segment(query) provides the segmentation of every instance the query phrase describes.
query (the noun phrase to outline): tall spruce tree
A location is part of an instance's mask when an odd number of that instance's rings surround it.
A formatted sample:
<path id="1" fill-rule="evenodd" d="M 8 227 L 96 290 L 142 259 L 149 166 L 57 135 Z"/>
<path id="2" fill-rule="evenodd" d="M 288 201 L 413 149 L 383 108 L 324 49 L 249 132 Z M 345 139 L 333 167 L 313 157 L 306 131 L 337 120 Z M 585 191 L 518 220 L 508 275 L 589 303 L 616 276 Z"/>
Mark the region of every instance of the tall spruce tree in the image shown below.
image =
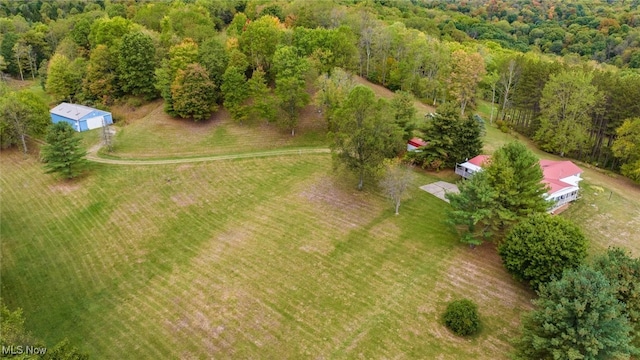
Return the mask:
<path id="1" fill-rule="evenodd" d="M 522 322 L 522 335 L 516 342 L 516 359 L 581 359 L 590 360 L 627 358 L 637 350 L 631 345 L 632 329 L 624 313 L 624 305 L 617 300 L 609 282 L 603 274 L 586 266 L 581 266 L 579 269 L 566 271 L 561 279 L 550 283 L 542 287 L 538 299 L 532 301 L 537 308 L 524 316 Z"/>
<path id="2" fill-rule="evenodd" d="M 462 241 L 474 245 L 479 245 L 485 239 L 498 237 L 512 225 L 521 219 L 535 213 L 545 212 L 550 204 L 543 198 L 546 191 L 545 184 L 541 182 L 543 175 L 537 159 L 522 143 L 512 142 L 498 149 L 493 155 L 490 161 L 484 165 L 484 170 L 474 175 L 472 179 L 460 185 L 460 194 L 446 194 L 452 205 L 452 210 L 449 216 L 450 222 L 456 225 L 467 226 L 462 235 Z"/>
<path id="3" fill-rule="evenodd" d="M 439 113 L 433 116 L 427 123 L 423 130 L 426 139 L 429 143 L 422 152 L 413 152 L 408 155 L 412 160 L 426 168 L 437 170 L 443 167 L 453 167 L 457 163 L 462 162 L 479 154 L 482 149 L 482 144 L 481 129 L 479 123 L 470 117 L 461 118 L 456 105 L 452 103 L 448 103 L 439 107 Z"/>
<path id="4" fill-rule="evenodd" d="M 86 162 L 85 156 L 86 152 L 81 148 L 80 143 L 81 139 L 77 136 L 75 131 L 68 122 L 58 122 L 50 127 L 49 131 L 46 137 L 47 145 L 43 146 L 41 151 L 43 160 L 45 164 L 46 173 L 57 173 L 67 179 L 71 179 L 78 176 L 83 169 Z"/>
<path id="5" fill-rule="evenodd" d="M 542 183 L 543 175 L 538 158 L 520 142 L 513 142 L 505 145 L 496 151 L 483 171 L 487 173 L 488 181 L 496 192 L 496 206 L 495 210 L 496 216 L 491 219 L 491 223 L 494 230 L 505 230 L 520 219 L 529 215 L 539 212 L 544 212 L 549 208 L 549 203 L 544 197 L 546 190 L 546 185 Z"/>
<path id="6" fill-rule="evenodd" d="M 471 248 L 481 244 L 484 239 L 490 238 L 491 234 L 490 223 L 490 219 L 495 216 L 496 202 L 496 192 L 488 181 L 486 172 L 480 172 L 475 174 L 472 178 L 459 184 L 460 194 L 448 193 L 444 196 L 450 201 L 451 209 L 448 214 L 448 221 L 454 225 L 461 226 L 463 231 L 461 242 L 468 244 Z"/>

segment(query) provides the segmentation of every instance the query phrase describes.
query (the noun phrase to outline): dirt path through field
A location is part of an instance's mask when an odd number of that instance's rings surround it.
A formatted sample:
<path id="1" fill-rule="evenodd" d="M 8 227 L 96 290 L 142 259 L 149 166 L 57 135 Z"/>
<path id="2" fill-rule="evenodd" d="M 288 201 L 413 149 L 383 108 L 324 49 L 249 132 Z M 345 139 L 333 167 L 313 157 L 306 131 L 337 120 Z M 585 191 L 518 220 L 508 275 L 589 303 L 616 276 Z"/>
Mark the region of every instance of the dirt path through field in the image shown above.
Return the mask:
<path id="1" fill-rule="evenodd" d="M 295 155 L 318 154 L 323 154 L 331 152 L 328 148 L 306 148 L 278 150 L 232 154 L 210 156 L 169 159 L 149 160 L 117 159 L 102 158 L 97 155 L 98 150 L 102 147 L 102 143 L 94 146 L 88 151 L 87 158 L 89 161 L 106 164 L 121 165 L 131 165 L 135 166 L 144 165 L 153 165 L 176 164 L 203 162 L 240 159 Z"/>

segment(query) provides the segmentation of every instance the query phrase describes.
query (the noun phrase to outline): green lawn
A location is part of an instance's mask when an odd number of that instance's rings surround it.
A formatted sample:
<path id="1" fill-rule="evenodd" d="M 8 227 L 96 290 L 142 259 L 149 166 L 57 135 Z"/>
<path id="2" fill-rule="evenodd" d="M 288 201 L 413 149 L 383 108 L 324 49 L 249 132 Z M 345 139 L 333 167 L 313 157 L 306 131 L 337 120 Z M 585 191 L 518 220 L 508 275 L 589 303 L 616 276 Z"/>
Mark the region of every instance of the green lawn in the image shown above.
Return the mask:
<path id="1" fill-rule="evenodd" d="M 326 146 L 326 123 L 321 114 L 316 112 L 314 106 L 308 106 L 303 112 L 299 127 L 295 136 L 272 125 L 263 123 L 239 124 L 234 123 L 225 110 L 218 111 L 209 121 L 199 122 L 172 118 L 163 112 L 162 103 L 158 103 L 147 115 L 124 126 L 118 126 L 114 142 L 114 151 L 108 156 L 128 159 L 161 158 L 168 158 L 213 155 L 273 149 Z"/>
<path id="2" fill-rule="evenodd" d="M 355 191 L 355 180 L 333 170 L 329 154 L 301 155 L 160 166 L 123 166 L 92 164 L 88 176 L 73 182 L 61 182 L 46 174 L 34 157 L 25 158 L 15 150 L 0 153 L 0 186 L 1 292 L 10 308 L 23 307 L 28 329 L 51 346 L 65 337 L 96 358 L 371 358 L 506 359 L 522 313 L 529 308 L 533 294 L 507 275 L 491 243 L 472 250 L 460 244 L 453 229 L 443 223 L 448 205 L 417 187 L 441 179 L 456 180 L 451 170 L 433 174 L 419 171 L 398 216 L 393 215 L 392 207 L 370 183 L 366 192 Z M 222 154 L 305 146 L 326 146 L 322 116 L 309 107 L 295 138 L 266 125 L 234 125 L 223 111 L 209 122 L 195 124 L 168 118 L 155 104 L 148 114 L 119 129 L 114 156 L 125 158 L 159 158 Z M 634 237 L 640 217 L 640 189 L 626 181 L 580 164 L 585 169 L 583 197 L 564 214 L 585 229 L 595 253 L 611 245 L 625 246 L 640 257 L 640 245 Z M 448 301 L 465 296 L 478 302 L 484 329 L 472 339 L 455 338 L 438 320 Z M 489 153 L 515 137 L 488 126 L 485 150 Z M 94 131 L 82 134 L 84 145 L 96 144 L 101 133 Z M 556 158 L 536 150 L 541 157 Z"/>
<path id="3" fill-rule="evenodd" d="M 357 192 L 351 179 L 334 175 L 328 154 L 151 167 L 95 166 L 89 176 L 72 183 L 59 182 L 42 173 L 41 165 L 14 152 L 0 154 L 2 209 L 2 295 L 10 307 L 23 307 L 29 329 L 51 345 L 66 336 L 96 358 L 202 357 L 231 358 L 378 357 L 505 358 L 521 312 L 528 308 L 531 294 L 510 279 L 490 246 L 472 250 L 458 244 L 453 230 L 443 223 L 445 203 L 416 187 L 438 179 L 420 172 L 399 215 L 394 217 L 390 204 L 375 191 Z M 485 327 L 481 335 L 465 341 L 450 334 L 437 320 L 449 300 L 465 296 L 478 300 Z"/>
<path id="4" fill-rule="evenodd" d="M 46 93 L 40 84 L 39 80 L 26 79 L 23 81 L 12 79 L 7 82 L 10 89 L 17 91 L 20 90 L 27 90 L 35 95 L 41 99 L 45 104 L 53 106 L 58 105 L 53 102 L 52 96 Z"/>
<path id="5" fill-rule="evenodd" d="M 640 257 L 640 239 L 638 230 L 640 226 L 640 187 L 631 183 L 628 179 L 620 177 L 613 178 L 608 173 L 604 173 L 581 164 L 585 171 L 582 176 L 585 180 L 580 183 L 581 190 L 580 199 L 561 215 L 580 225 L 585 234 L 591 241 L 591 254 L 603 251 L 610 246 L 618 246 L 630 250 L 635 257 Z"/>

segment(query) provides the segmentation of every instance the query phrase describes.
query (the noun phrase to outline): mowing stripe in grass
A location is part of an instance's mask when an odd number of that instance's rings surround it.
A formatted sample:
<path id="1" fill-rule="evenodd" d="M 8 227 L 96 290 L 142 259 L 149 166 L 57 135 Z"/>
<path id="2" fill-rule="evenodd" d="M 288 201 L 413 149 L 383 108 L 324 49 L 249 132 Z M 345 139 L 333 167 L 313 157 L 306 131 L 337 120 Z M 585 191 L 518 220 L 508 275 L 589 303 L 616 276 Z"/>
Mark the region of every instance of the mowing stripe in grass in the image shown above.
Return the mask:
<path id="1" fill-rule="evenodd" d="M 127 159 L 105 158 L 90 154 L 87 158 L 88 160 L 99 163 L 117 165 L 156 165 L 179 164 L 203 162 L 228 160 L 245 159 L 271 157 L 293 155 L 324 154 L 331 152 L 326 148 L 295 148 L 297 149 L 278 150 L 230 154 L 210 156 L 190 157 L 163 159 L 148 159 L 144 160 L 134 159 Z"/>
<path id="2" fill-rule="evenodd" d="M 418 190 L 418 186 L 435 179 L 420 174 L 398 216 L 394 216 L 390 204 L 375 191 L 356 192 L 354 184 L 333 175 L 329 156 L 304 155 L 144 167 L 96 166 L 91 176 L 65 186 L 41 173 L 39 163 L 1 163 L 2 221 L 12 224 L 0 230 L 3 241 L 2 290 L 11 307 L 24 307 L 28 329 L 51 345 L 65 336 L 97 358 L 190 357 L 242 358 L 359 357 L 485 357 L 474 348 L 492 347 L 499 355 L 510 348 L 500 330 L 489 329 L 486 336 L 475 341 L 475 346 L 443 340 L 436 312 L 448 298 L 469 291 L 477 296 L 496 288 L 467 285 L 449 284 L 452 264 L 461 263 L 454 232 L 444 222 L 443 203 Z M 518 317 L 508 312 L 505 320 L 495 323 L 497 329 L 515 329 Z M 19 188 L 24 179 L 31 179 L 29 188 Z M 496 308 L 505 309 L 501 299 Z M 515 304 L 527 301 L 518 297 Z"/>

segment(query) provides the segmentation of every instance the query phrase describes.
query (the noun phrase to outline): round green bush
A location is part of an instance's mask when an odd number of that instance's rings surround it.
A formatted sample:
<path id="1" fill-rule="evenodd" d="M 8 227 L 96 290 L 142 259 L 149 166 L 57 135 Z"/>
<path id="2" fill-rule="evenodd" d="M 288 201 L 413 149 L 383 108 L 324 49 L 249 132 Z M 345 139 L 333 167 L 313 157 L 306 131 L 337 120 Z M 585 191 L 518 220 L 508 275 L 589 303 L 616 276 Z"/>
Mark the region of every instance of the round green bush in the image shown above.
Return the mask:
<path id="1" fill-rule="evenodd" d="M 539 213 L 530 216 L 517 224 L 507 235 L 504 241 L 499 245 L 498 250 L 506 269 L 519 280 L 527 282 L 536 290 L 553 279 L 561 279 L 564 270 L 576 268 L 583 263 L 587 256 L 588 241 L 579 227 L 568 220 L 557 216 L 552 216 L 545 213 Z"/>
<path id="2" fill-rule="evenodd" d="M 461 300 L 457 300 L 449 303 L 443 316 L 443 319 L 446 326 L 457 335 L 462 336 L 467 336 L 475 334 L 480 330 L 480 322 L 477 309 L 477 305 L 468 299 L 463 299 Z"/>

